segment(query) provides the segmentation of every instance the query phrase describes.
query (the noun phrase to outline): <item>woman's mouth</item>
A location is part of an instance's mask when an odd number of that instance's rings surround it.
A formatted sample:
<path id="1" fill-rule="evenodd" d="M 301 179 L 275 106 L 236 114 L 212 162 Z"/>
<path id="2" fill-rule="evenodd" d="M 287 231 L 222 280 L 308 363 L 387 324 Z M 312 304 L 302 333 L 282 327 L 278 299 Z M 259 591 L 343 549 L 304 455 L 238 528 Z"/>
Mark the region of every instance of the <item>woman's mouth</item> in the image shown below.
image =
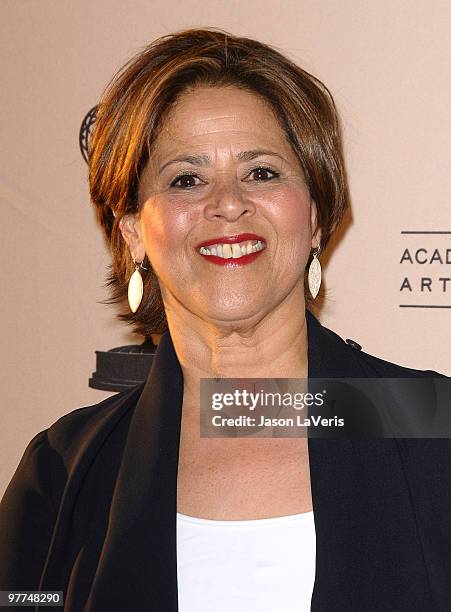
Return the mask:
<path id="1" fill-rule="evenodd" d="M 248 264 L 255 260 L 266 248 L 266 242 L 260 237 L 242 234 L 237 236 L 219 238 L 214 242 L 211 240 L 198 246 L 196 249 L 205 259 L 217 265 L 225 265 L 234 267 Z"/>

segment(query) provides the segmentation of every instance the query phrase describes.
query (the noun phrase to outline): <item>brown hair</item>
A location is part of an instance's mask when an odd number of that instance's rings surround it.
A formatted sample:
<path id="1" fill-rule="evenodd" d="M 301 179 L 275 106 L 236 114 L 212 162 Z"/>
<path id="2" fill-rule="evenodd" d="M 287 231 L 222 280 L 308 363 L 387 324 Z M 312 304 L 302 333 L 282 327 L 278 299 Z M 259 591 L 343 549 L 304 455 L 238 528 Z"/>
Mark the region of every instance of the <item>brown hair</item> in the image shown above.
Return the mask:
<path id="1" fill-rule="evenodd" d="M 168 111 L 183 92 L 198 85 L 215 86 L 234 85 L 257 94 L 270 104 L 303 168 L 307 184 L 318 211 L 318 223 L 322 230 L 321 247 L 325 247 L 349 205 L 349 198 L 338 117 L 332 96 L 324 84 L 270 46 L 248 38 L 234 36 L 222 30 L 206 28 L 186 30 L 159 38 L 130 60 L 112 79 L 99 104 L 89 152 L 89 178 L 91 197 L 112 253 L 112 260 L 107 283 L 113 289 L 109 303 L 126 301 L 128 280 L 134 268 L 128 248 L 121 234 L 119 224 L 123 215 L 138 212 L 138 194 L 139 178 L 150 156 L 152 145 Z M 120 318 L 134 325 L 135 331 L 146 336 L 164 331 L 167 325 L 158 281 L 146 256 L 144 266 L 150 270 L 145 274 L 143 299 L 136 313 L 119 314 Z M 306 303 L 311 305 L 311 297 L 306 291 Z"/>

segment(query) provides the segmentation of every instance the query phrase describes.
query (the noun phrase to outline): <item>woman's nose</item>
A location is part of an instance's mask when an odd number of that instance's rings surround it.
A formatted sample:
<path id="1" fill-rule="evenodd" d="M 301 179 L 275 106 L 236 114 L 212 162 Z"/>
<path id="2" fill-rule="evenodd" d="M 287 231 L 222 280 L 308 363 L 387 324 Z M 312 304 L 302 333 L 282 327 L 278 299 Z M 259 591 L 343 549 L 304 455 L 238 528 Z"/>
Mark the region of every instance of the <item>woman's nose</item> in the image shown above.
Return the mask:
<path id="1" fill-rule="evenodd" d="M 240 191 L 236 185 L 223 185 L 214 188 L 205 206 L 204 213 L 206 218 L 211 220 L 215 218 L 223 218 L 228 221 L 232 222 L 238 220 L 242 215 L 248 216 L 254 214 L 255 210 L 255 206 L 246 194 Z"/>

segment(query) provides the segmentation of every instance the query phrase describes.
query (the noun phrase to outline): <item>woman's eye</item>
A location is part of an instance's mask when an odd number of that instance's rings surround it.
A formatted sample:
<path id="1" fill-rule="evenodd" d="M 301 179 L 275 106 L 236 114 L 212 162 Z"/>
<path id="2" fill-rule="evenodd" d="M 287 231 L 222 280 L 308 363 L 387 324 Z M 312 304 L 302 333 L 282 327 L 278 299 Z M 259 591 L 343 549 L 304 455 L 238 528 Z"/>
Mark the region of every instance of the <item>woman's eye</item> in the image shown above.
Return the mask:
<path id="1" fill-rule="evenodd" d="M 268 168 L 262 167 L 258 167 L 251 171 L 250 176 L 256 181 L 266 181 L 271 180 L 278 177 L 280 174 Z"/>
<path id="2" fill-rule="evenodd" d="M 171 187 L 177 187 L 183 189 L 188 189 L 200 184 L 195 182 L 196 180 L 200 181 L 199 177 L 195 175 L 191 174 L 185 174 L 177 177 L 171 182 Z"/>

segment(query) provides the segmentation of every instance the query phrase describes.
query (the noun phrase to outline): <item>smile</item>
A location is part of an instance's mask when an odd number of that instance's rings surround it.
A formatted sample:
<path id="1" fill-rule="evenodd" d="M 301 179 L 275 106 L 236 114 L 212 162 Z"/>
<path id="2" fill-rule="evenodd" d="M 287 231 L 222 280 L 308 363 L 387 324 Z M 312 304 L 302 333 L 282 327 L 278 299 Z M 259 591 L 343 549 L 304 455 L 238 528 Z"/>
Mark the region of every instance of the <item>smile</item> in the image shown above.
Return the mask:
<path id="1" fill-rule="evenodd" d="M 225 265 L 234 267 L 244 265 L 250 263 L 255 260 L 266 247 L 265 241 L 258 236 L 251 240 L 250 236 L 242 235 L 226 238 L 222 242 L 219 238 L 217 242 L 209 241 L 209 243 L 197 247 L 199 254 L 212 263 L 219 265 Z"/>

